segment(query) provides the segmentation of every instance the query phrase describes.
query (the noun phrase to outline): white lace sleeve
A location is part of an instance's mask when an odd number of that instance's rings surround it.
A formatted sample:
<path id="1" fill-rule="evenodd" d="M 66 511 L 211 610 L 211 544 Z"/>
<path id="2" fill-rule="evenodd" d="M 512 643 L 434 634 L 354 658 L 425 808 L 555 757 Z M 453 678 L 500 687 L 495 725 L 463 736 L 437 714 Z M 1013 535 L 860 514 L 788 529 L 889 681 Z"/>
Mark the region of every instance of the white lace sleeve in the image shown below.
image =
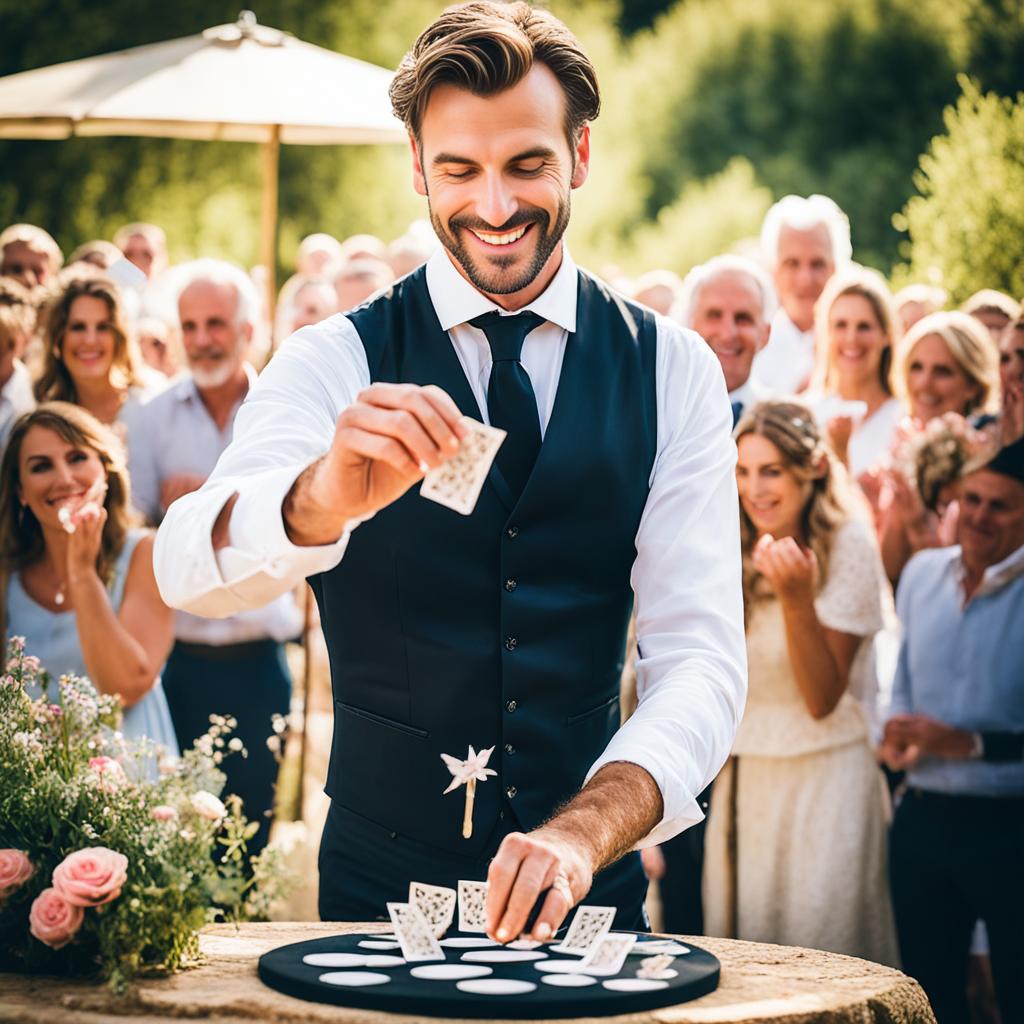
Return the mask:
<path id="1" fill-rule="evenodd" d="M 872 636 L 883 627 L 882 600 L 882 588 L 885 584 L 875 538 L 867 525 L 852 519 L 841 527 L 834 538 L 826 582 L 815 603 L 819 620 L 824 627 L 858 636 Z"/>

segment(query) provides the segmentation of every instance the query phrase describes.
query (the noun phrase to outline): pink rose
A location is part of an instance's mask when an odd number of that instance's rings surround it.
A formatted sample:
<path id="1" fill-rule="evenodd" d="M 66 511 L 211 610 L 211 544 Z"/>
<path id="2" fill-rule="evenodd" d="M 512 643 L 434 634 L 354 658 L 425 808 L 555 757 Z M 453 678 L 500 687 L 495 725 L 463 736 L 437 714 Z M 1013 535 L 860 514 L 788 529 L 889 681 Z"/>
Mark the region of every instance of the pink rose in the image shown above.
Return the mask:
<path id="1" fill-rule="evenodd" d="M 41 667 L 40 661 L 38 657 L 32 655 L 24 656 L 23 663 L 24 670 L 34 673 L 38 673 Z"/>
<path id="2" fill-rule="evenodd" d="M 35 870 L 27 855 L 23 851 L 15 849 L 0 849 L 0 899 L 4 898 L 22 885 L 31 877 Z"/>
<path id="3" fill-rule="evenodd" d="M 91 847 L 69 854 L 53 871 L 53 886 L 66 901 L 78 907 L 93 907 L 107 903 L 118 897 L 127 876 L 128 860 L 124 855 L 104 847 Z"/>
<path id="4" fill-rule="evenodd" d="M 200 790 L 191 796 L 190 801 L 193 807 L 199 815 L 212 821 L 219 821 L 226 816 L 227 810 L 224 804 L 214 795 L 204 790 Z"/>
<path id="5" fill-rule="evenodd" d="M 91 770 L 99 780 L 101 791 L 109 793 L 115 791 L 126 779 L 122 765 L 113 758 L 106 756 L 99 756 L 90 759 L 89 766 Z"/>
<path id="6" fill-rule="evenodd" d="M 161 822 L 172 821 L 178 817 L 178 813 L 174 807 L 167 805 L 156 805 L 151 810 L 151 814 L 154 819 Z"/>
<path id="7" fill-rule="evenodd" d="M 31 934 L 51 948 L 58 949 L 69 943 L 81 926 L 84 918 L 84 910 L 82 906 L 73 904 L 64 899 L 56 889 L 51 887 L 42 891 L 32 904 L 29 917 Z"/>

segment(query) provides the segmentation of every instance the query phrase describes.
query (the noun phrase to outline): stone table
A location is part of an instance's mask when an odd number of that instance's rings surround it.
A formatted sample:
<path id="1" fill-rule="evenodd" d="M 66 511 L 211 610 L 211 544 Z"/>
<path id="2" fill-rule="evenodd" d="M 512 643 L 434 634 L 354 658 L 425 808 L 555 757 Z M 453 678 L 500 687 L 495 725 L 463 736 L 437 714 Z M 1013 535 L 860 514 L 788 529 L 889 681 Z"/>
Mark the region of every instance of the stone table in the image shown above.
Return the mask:
<path id="1" fill-rule="evenodd" d="M 298 1000 L 265 987 L 257 977 L 257 957 L 276 946 L 351 931 L 387 931 L 388 924 L 316 923 L 273 923 L 209 926 L 200 937 L 205 960 L 202 966 L 168 977 L 142 979 L 127 997 L 118 1000 L 104 985 L 47 977 L 0 973 L 0 1021 L 12 1024 L 164 1024 L 199 1019 L 225 1024 L 262 1021 L 345 1024 L 428 1024 L 432 1019 L 384 1014 Z M 682 1005 L 626 1016 L 589 1019 L 612 1024 L 748 1024 L 773 1021 L 782 1024 L 935 1024 L 926 996 L 915 981 L 895 970 L 854 958 L 812 950 L 703 937 L 694 941 L 720 958 L 722 979 L 716 992 Z"/>

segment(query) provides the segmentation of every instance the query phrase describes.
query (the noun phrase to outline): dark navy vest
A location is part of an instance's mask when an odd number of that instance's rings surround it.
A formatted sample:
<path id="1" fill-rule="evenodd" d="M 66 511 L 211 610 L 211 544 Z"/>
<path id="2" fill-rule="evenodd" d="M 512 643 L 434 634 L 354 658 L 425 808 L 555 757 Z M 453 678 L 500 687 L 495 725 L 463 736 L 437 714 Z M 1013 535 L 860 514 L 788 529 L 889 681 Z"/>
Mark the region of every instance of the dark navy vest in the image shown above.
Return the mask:
<path id="1" fill-rule="evenodd" d="M 579 276 L 577 331 L 568 338 L 553 410 L 533 472 L 515 505 L 497 467 L 492 468 L 473 514 L 467 517 L 420 497 L 418 485 L 355 530 L 339 566 L 312 579 L 329 652 L 335 703 L 335 729 L 327 792 L 337 803 L 391 830 L 432 846 L 470 855 L 482 854 L 502 815 L 526 831 L 540 824 L 574 793 L 619 726 L 619 683 L 632 600 L 630 573 L 656 451 L 656 325 L 651 312 L 626 302 L 582 271 Z M 435 384 L 447 392 L 465 414 L 480 419 L 481 413 L 449 337 L 437 320 L 422 267 L 374 301 L 348 314 L 363 343 L 372 381 Z M 451 777 L 439 754 L 466 757 L 467 745 L 496 747 L 490 763 L 499 775 L 477 785 L 473 838 L 462 840 L 463 791 L 441 795 Z"/>

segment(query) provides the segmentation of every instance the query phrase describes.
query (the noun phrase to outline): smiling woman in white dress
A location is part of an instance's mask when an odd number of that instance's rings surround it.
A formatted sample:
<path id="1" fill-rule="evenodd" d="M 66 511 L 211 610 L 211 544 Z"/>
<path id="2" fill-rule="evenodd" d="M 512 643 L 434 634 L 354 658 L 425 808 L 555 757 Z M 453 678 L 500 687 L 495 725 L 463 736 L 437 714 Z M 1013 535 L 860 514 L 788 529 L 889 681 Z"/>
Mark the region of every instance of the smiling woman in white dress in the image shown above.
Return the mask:
<path id="1" fill-rule="evenodd" d="M 117 694 L 126 708 L 122 729 L 127 738 L 149 737 L 174 756 L 178 748 L 159 675 L 172 643 L 173 615 L 160 598 L 152 570 L 153 532 L 132 527 L 128 478 L 122 446 L 112 432 L 79 406 L 56 402 L 44 404 L 15 423 L 0 468 L 0 616 L 6 636 L 25 636 L 27 653 L 36 656 L 55 681 L 63 674 L 86 675 L 100 693 Z"/>
<path id="2" fill-rule="evenodd" d="M 810 406 L 837 456 L 848 468 L 854 480 L 888 454 L 898 424 L 906 413 L 901 402 L 893 396 L 890 373 L 896 338 L 896 317 L 890 292 L 881 274 L 866 268 L 853 268 L 833 276 L 816 305 L 817 362 L 810 390 L 802 399 Z"/>
<path id="3" fill-rule="evenodd" d="M 829 950 L 895 965 L 898 956 L 886 871 L 887 792 L 869 743 L 865 712 L 850 691 L 871 667 L 871 638 L 882 625 L 881 595 L 885 582 L 871 529 L 854 517 L 842 469 L 822 439 L 808 407 L 792 402 L 763 402 L 744 415 L 736 429 L 749 673 L 748 701 L 730 759 L 716 781 L 707 828 L 704 885 L 705 926 L 708 934 Z"/>

